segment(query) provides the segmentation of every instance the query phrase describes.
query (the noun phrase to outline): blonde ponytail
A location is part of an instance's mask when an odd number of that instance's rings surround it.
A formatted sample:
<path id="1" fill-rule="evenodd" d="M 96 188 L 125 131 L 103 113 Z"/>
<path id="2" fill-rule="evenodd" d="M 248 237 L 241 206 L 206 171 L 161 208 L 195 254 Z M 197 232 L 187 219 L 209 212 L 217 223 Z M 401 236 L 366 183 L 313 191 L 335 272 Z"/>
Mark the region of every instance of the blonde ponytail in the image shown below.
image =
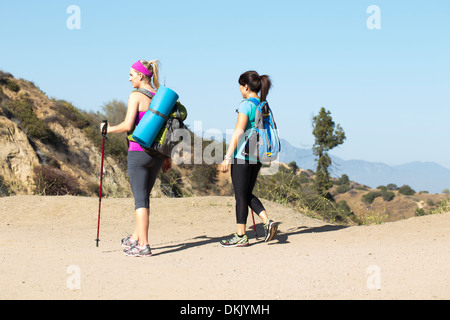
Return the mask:
<path id="1" fill-rule="evenodd" d="M 141 60 L 141 62 L 144 66 L 146 68 L 153 74 L 152 79 L 146 76 L 145 76 L 152 87 L 156 90 L 160 87 L 159 80 L 159 61 L 157 60 L 153 60 L 149 61 Z"/>

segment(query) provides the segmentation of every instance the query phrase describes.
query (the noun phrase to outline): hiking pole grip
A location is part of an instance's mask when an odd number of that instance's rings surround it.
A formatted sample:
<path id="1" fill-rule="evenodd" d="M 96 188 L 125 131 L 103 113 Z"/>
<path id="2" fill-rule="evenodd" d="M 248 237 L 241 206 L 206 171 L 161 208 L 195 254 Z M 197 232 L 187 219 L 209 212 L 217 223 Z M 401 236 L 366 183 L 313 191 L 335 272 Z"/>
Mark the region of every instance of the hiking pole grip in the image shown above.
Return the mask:
<path id="1" fill-rule="evenodd" d="M 106 120 L 101 121 L 104 123 L 102 129 L 102 135 L 105 139 L 107 134 L 108 121 Z"/>

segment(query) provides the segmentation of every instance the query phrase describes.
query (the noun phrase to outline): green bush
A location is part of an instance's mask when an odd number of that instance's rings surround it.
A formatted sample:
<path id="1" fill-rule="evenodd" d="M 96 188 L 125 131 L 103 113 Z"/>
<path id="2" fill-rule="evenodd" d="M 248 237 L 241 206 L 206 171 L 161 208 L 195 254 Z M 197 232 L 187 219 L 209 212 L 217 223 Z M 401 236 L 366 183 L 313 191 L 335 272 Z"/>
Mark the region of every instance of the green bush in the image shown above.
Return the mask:
<path id="1" fill-rule="evenodd" d="M 371 191 L 368 193 L 362 196 L 362 201 L 368 204 L 372 204 L 376 197 L 382 197 L 384 201 L 391 201 L 395 196 L 396 195 L 392 192 L 391 191 L 387 191 L 384 187 L 382 191 Z"/>
<path id="2" fill-rule="evenodd" d="M 436 204 L 437 206 L 438 207 L 430 212 L 433 214 L 439 214 L 446 213 L 450 212 L 450 198 L 448 199 L 446 199 Z"/>
<path id="3" fill-rule="evenodd" d="M 396 184 L 391 183 L 386 186 L 387 190 L 394 191 L 394 190 L 398 190 L 398 188 Z"/>
<path id="4" fill-rule="evenodd" d="M 70 103 L 64 100 L 58 100 L 52 99 L 53 104 L 52 109 L 58 112 L 61 118 L 57 119 L 62 123 L 66 123 L 67 122 L 71 124 L 75 127 L 79 129 L 83 129 L 89 126 L 89 123 L 85 116 L 75 107 Z"/>
<path id="5" fill-rule="evenodd" d="M 343 185 L 339 185 L 336 189 L 335 194 L 341 194 L 346 192 L 350 190 L 351 189 L 349 185 L 347 184 L 341 184 Z"/>
<path id="6" fill-rule="evenodd" d="M 0 71 L 0 85 L 7 85 L 9 78 L 13 78 L 13 75 L 11 73 L 5 72 L 1 70 Z"/>
<path id="7" fill-rule="evenodd" d="M 334 182 L 334 185 L 349 185 L 350 181 L 349 177 L 347 176 L 349 175 L 343 174 L 339 179 Z"/>
<path id="8" fill-rule="evenodd" d="M 7 88 L 12 91 L 15 92 L 21 91 L 20 90 L 20 86 L 15 81 L 11 79 L 7 79 Z"/>
<path id="9" fill-rule="evenodd" d="M 372 204 L 375 199 L 376 198 L 381 196 L 382 195 L 380 191 L 370 191 L 370 192 L 362 196 L 362 201 L 368 204 Z"/>
<path id="10" fill-rule="evenodd" d="M 396 194 L 390 191 L 384 190 L 386 191 L 382 191 L 382 196 L 384 201 L 390 201 L 394 199 L 395 195 Z"/>
<path id="11" fill-rule="evenodd" d="M 426 215 L 426 213 L 424 209 L 422 208 L 417 208 L 415 211 L 415 216 L 422 216 Z"/>
<path id="12" fill-rule="evenodd" d="M 295 174 L 296 174 L 299 168 L 295 161 L 292 161 L 287 165 L 292 169 L 294 175 Z"/>
<path id="13" fill-rule="evenodd" d="M 10 102 L 7 106 L 7 108 L 12 117 L 18 119 L 22 128 L 26 133 L 30 137 L 36 139 L 42 140 L 43 142 L 48 143 L 55 145 L 61 142 L 60 138 L 47 126 L 46 126 L 44 122 L 39 119 L 33 111 L 31 104 L 28 102 L 15 100 Z"/>
<path id="14" fill-rule="evenodd" d="M 350 215 L 354 213 L 352 211 L 351 209 L 345 200 L 342 200 L 337 203 L 337 210 L 342 212 L 342 213 L 346 215 Z"/>
<path id="15" fill-rule="evenodd" d="M 414 195 L 416 192 L 408 185 L 404 185 L 398 189 L 398 191 L 400 194 L 407 195 Z"/>

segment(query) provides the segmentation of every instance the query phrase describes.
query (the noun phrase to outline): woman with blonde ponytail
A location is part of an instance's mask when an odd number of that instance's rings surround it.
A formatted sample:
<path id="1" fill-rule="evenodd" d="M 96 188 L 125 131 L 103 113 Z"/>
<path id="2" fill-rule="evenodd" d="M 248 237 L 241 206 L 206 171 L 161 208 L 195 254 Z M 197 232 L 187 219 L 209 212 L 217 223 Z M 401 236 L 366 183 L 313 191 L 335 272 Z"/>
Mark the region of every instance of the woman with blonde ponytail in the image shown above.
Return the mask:
<path id="1" fill-rule="evenodd" d="M 236 208 L 237 232 L 230 238 L 219 242 L 224 247 L 228 247 L 247 246 L 249 243 L 246 234 L 246 223 L 248 215 L 248 206 L 261 218 L 264 225 L 265 235 L 265 242 L 270 241 L 276 237 L 278 224 L 274 222 L 269 218 L 265 209 L 261 202 L 252 192 L 256 182 L 258 174 L 262 166 L 261 162 L 252 160 L 248 157 L 243 156 L 237 152 L 239 144 L 244 141 L 243 137 L 255 126 L 255 112 L 257 105 L 266 100 L 271 84 L 269 76 L 265 75 L 260 76 L 256 71 L 249 71 L 242 74 L 239 79 L 240 89 L 242 96 L 245 100 L 241 102 L 238 111 L 238 117 L 233 135 L 230 142 L 228 149 L 223 161 L 219 167 L 222 172 L 227 172 L 231 164 L 231 176 L 235 194 Z"/>
<path id="2" fill-rule="evenodd" d="M 147 69 L 152 73 L 152 77 L 148 77 L 145 75 L 143 76 L 146 77 L 148 82 L 155 90 L 159 89 L 160 84 L 159 83 L 159 61 L 157 60 L 146 61 L 144 60 L 140 60 L 143 66 Z"/>
<path id="3" fill-rule="evenodd" d="M 128 158 L 128 171 L 129 179 L 135 202 L 136 227 L 134 233 L 121 241 L 122 246 L 125 247 L 124 253 L 129 256 L 151 256 L 151 250 L 148 241 L 149 219 L 149 197 L 158 173 L 161 168 L 165 174 L 171 167 L 171 159 L 158 158 L 150 156 L 143 150 L 139 144 L 133 141 L 129 141 Z M 135 89 L 143 89 L 147 91 L 148 95 L 135 90 L 129 96 L 127 113 L 124 121 L 116 126 L 107 125 L 107 133 L 116 133 L 129 132 L 134 129 L 148 110 L 152 98 L 156 93 L 159 87 L 159 62 L 156 60 L 147 61 L 143 60 L 138 60 L 131 66 L 129 80 Z"/>

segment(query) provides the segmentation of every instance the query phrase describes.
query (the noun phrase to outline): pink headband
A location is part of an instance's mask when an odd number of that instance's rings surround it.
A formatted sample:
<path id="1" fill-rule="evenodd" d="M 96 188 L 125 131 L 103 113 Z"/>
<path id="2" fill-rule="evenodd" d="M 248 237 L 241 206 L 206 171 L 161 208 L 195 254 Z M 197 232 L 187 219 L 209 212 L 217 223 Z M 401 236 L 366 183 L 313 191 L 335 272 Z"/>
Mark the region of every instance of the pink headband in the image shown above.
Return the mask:
<path id="1" fill-rule="evenodd" d="M 151 76 L 153 75 L 139 60 L 133 64 L 132 67 L 135 70 L 149 77 L 153 77 Z"/>

